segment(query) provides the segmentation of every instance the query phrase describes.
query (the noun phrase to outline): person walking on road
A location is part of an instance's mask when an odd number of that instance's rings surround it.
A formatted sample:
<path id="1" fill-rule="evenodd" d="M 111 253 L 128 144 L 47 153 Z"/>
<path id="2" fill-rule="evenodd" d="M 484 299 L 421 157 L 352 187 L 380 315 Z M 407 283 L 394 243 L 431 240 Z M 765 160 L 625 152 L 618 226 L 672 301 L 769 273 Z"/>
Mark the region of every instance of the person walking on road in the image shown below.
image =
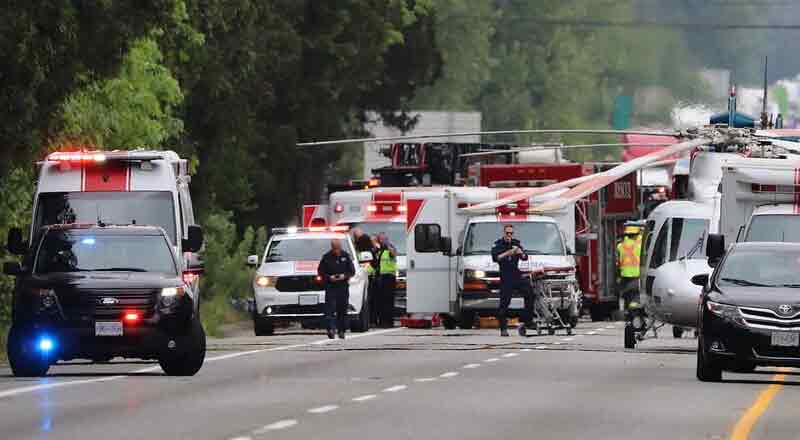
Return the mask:
<path id="1" fill-rule="evenodd" d="M 639 228 L 632 226 L 626 226 L 623 231 L 624 235 L 623 239 L 617 246 L 617 260 L 621 282 L 621 292 L 620 299 L 624 301 L 625 309 L 633 301 L 638 301 L 638 286 L 640 274 L 641 241 Z"/>
<path id="2" fill-rule="evenodd" d="M 380 246 L 377 252 L 380 292 L 377 300 L 378 310 L 378 326 L 384 328 L 391 328 L 394 324 L 393 316 L 394 312 L 394 297 L 396 285 L 397 255 L 397 251 L 393 244 L 390 242 L 386 233 L 382 232 L 377 235 Z"/>
<path id="3" fill-rule="evenodd" d="M 500 327 L 501 336 L 508 337 L 507 324 L 508 310 L 514 291 L 520 291 L 524 299 L 524 307 L 521 317 L 519 332 L 522 337 L 526 335 L 526 325 L 530 324 L 533 316 L 533 299 L 529 281 L 524 278 L 519 268 L 519 261 L 529 259 L 519 241 L 513 238 L 514 230 L 513 226 L 509 224 L 504 227 L 504 236 L 495 242 L 491 252 L 493 261 L 499 264 L 501 285 L 500 292 L 500 302 L 497 316 Z"/>
<path id="4" fill-rule="evenodd" d="M 347 315 L 349 300 L 349 279 L 355 275 L 354 264 L 351 256 L 342 249 L 342 244 L 337 238 L 331 241 L 331 250 L 323 255 L 318 267 L 318 274 L 325 284 L 325 310 L 328 323 L 328 338 L 334 339 L 336 329 L 340 339 L 344 339 L 347 326 Z"/>

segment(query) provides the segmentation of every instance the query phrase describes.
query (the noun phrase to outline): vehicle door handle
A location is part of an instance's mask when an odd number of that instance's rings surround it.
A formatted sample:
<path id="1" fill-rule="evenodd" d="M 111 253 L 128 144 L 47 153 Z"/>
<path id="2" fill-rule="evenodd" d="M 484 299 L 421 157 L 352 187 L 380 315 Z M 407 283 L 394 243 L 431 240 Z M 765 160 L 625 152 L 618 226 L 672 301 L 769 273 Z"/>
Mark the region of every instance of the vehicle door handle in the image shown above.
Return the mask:
<path id="1" fill-rule="evenodd" d="M 409 267 L 410 269 L 414 269 L 415 267 L 415 262 L 413 259 L 409 261 Z"/>

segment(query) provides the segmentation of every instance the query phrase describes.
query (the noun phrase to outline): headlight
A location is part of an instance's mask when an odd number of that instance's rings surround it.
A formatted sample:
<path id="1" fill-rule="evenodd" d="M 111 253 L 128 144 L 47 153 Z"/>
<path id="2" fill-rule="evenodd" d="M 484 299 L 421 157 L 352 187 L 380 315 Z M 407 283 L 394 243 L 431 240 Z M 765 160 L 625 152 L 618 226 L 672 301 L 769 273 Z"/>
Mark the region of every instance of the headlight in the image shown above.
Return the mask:
<path id="1" fill-rule="evenodd" d="M 707 306 L 708 310 L 718 316 L 738 324 L 744 325 L 744 322 L 740 314 L 737 306 L 728 305 L 711 301 L 707 301 Z"/>
<path id="2" fill-rule="evenodd" d="M 170 287 L 166 288 L 163 288 L 161 292 L 161 298 L 172 298 L 179 297 L 183 296 L 185 291 L 183 287 Z"/>
<path id="3" fill-rule="evenodd" d="M 277 279 L 277 277 L 269 277 L 260 275 L 255 278 L 255 284 L 260 287 L 267 287 L 274 286 Z"/>
<path id="4" fill-rule="evenodd" d="M 464 274 L 465 278 L 465 280 L 483 280 L 486 276 L 486 272 L 482 270 L 475 270 L 467 269 Z"/>

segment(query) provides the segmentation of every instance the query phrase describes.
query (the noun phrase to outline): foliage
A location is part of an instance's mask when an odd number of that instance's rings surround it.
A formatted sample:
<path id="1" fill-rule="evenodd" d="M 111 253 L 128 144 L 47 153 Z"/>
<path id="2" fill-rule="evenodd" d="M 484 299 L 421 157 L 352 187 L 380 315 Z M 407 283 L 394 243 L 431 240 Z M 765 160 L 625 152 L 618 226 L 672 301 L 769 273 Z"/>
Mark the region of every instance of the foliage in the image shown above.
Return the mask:
<path id="1" fill-rule="evenodd" d="M 122 62 L 120 71 L 116 77 L 90 84 L 67 98 L 63 106 L 63 128 L 60 132 L 60 137 L 108 149 L 157 148 L 170 139 L 178 136 L 183 131 L 183 123 L 174 113 L 176 107 L 182 103 L 183 95 L 178 83 L 173 77 L 169 69 L 163 65 L 163 56 L 156 42 L 151 39 L 140 39 L 133 44 Z"/>

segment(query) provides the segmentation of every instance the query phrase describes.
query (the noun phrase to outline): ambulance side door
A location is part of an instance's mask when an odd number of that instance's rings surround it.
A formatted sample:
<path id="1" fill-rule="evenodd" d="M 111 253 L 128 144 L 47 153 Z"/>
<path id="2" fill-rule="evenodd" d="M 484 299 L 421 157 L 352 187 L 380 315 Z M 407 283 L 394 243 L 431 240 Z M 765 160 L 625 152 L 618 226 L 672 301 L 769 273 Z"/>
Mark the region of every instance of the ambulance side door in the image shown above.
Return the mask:
<path id="1" fill-rule="evenodd" d="M 407 313 L 449 313 L 451 309 L 451 295 L 455 290 L 455 281 L 453 259 L 451 220 L 454 208 L 452 195 L 446 192 L 416 197 L 410 194 L 407 199 L 407 249 L 408 257 L 407 280 Z"/>

